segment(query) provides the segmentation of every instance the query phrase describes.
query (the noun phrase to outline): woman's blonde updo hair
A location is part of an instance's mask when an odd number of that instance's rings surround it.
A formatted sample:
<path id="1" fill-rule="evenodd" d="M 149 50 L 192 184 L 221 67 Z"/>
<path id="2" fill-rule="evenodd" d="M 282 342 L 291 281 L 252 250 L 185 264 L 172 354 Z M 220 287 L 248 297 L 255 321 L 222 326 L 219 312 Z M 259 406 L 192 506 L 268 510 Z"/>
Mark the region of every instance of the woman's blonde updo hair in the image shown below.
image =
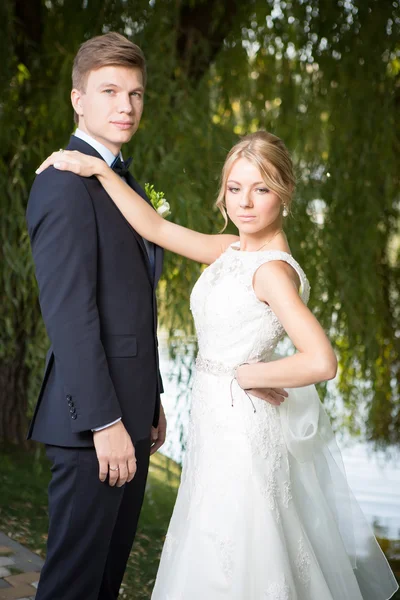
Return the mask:
<path id="1" fill-rule="evenodd" d="M 222 170 L 220 188 L 216 203 L 224 218 L 226 228 L 228 220 L 225 203 L 225 194 L 227 181 L 233 165 L 239 158 L 245 158 L 259 170 L 268 189 L 277 194 L 287 212 L 290 211 L 291 202 L 296 183 L 292 161 L 289 152 L 281 139 L 271 133 L 261 130 L 244 136 L 229 152 Z"/>

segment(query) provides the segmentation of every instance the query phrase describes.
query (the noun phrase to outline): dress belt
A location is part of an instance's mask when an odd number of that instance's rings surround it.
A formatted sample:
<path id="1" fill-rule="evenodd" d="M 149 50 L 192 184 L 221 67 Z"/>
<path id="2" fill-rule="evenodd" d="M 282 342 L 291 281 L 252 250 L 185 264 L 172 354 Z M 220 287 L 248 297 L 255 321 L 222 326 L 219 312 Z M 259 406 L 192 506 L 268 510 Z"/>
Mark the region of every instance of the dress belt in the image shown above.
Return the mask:
<path id="1" fill-rule="evenodd" d="M 221 375 L 234 376 L 237 365 L 231 366 L 215 361 L 209 359 L 203 358 L 199 353 L 196 358 L 195 365 L 197 370 L 200 371 L 212 374 L 217 376 Z"/>
<path id="2" fill-rule="evenodd" d="M 244 393 L 249 400 L 253 408 L 254 413 L 256 413 L 256 409 L 253 401 L 247 391 L 240 387 L 236 378 L 236 371 L 239 365 L 236 365 L 232 367 L 222 363 L 203 358 L 199 353 L 196 358 L 195 365 L 197 370 L 203 372 L 218 376 L 224 375 L 231 377 L 230 386 L 231 405 L 234 406 L 233 387 L 235 381 L 240 391 Z"/>

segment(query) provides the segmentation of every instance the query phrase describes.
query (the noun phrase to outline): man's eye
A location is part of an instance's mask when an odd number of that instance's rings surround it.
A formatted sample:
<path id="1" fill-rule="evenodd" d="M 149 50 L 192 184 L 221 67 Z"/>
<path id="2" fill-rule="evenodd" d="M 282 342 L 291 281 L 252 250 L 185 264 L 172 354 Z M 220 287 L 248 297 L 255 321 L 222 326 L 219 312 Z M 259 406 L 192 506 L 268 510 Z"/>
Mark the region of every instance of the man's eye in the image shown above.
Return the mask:
<path id="1" fill-rule="evenodd" d="M 114 90 L 110 89 L 107 89 L 103 91 L 107 94 L 111 94 L 114 93 Z"/>
<path id="2" fill-rule="evenodd" d="M 142 94 L 141 92 L 134 92 L 130 95 L 135 96 L 139 98 L 141 98 Z"/>

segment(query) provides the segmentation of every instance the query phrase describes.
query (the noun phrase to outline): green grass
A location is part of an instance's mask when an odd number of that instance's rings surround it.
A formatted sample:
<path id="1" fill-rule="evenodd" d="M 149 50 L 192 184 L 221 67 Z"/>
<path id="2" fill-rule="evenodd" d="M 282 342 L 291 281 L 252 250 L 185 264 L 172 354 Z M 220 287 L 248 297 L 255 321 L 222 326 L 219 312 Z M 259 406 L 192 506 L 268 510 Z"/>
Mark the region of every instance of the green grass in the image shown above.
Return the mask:
<path id="1" fill-rule="evenodd" d="M 44 558 L 47 536 L 47 487 L 50 475 L 47 461 L 40 448 L 35 455 L 13 450 L 0 451 L 0 530 Z M 161 550 L 175 499 L 180 477 L 180 468 L 177 464 L 160 454 L 156 454 L 151 460 L 150 470 L 145 502 L 136 539 L 127 568 L 120 597 L 126 600 L 149 600 L 154 582 Z M 398 578 L 400 578 L 400 542 L 390 542 L 381 538 L 380 542 Z M 400 592 L 394 596 L 393 600 L 400 600 Z"/>
<path id="2" fill-rule="evenodd" d="M 128 564 L 123 584 L 122 598 L 129 600 L 149 600 L 154 583 L 162 547 L 175 500 L 180 478 L 180 466 L 161 454 L 156 454 L 151 458 L 149 477 L 146 492 L 146 497 L 140 519 L 138 531 Z"/>
<path id="3" fill-rule="evenodd" d="M 0 530 L 42 557 L 45 556 L 48 523 L 47 516 L 47 488 L 50 477 L 48 462 L 40 448 L 35 455 L 11 449 L 0 451 Z M 160 554 L 175 500 L 180 476 L 180 467 L 175 463 L 161 454 L 156 454 L 151 460 L 150 470 L 145 503 L 142 512 L 136 539 L 127 568 L 120 597 L 129 600 L 149 600 L 156 575 Z"/>

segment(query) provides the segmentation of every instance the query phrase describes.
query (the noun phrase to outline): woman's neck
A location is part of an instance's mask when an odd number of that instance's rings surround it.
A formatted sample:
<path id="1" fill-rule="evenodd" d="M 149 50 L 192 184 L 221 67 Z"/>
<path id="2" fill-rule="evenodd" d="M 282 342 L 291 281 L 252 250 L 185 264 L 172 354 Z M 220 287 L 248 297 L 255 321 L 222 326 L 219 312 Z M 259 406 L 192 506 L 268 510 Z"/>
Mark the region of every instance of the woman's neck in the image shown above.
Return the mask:
<path id="1" fill-rule="evenodd" d="M 271 243 L 274 242 L 273 247 L 279 241 L 281 237 L 286 246 L 286 240 L 285 235 L 281 227 L 276 227 L 268 232 L 263 232 L 262 235 L 251 235 L 240 233 L 240 250 L 248 252 L 255 252 L 264 249 L 266 250 L 271 248 Z"/>

